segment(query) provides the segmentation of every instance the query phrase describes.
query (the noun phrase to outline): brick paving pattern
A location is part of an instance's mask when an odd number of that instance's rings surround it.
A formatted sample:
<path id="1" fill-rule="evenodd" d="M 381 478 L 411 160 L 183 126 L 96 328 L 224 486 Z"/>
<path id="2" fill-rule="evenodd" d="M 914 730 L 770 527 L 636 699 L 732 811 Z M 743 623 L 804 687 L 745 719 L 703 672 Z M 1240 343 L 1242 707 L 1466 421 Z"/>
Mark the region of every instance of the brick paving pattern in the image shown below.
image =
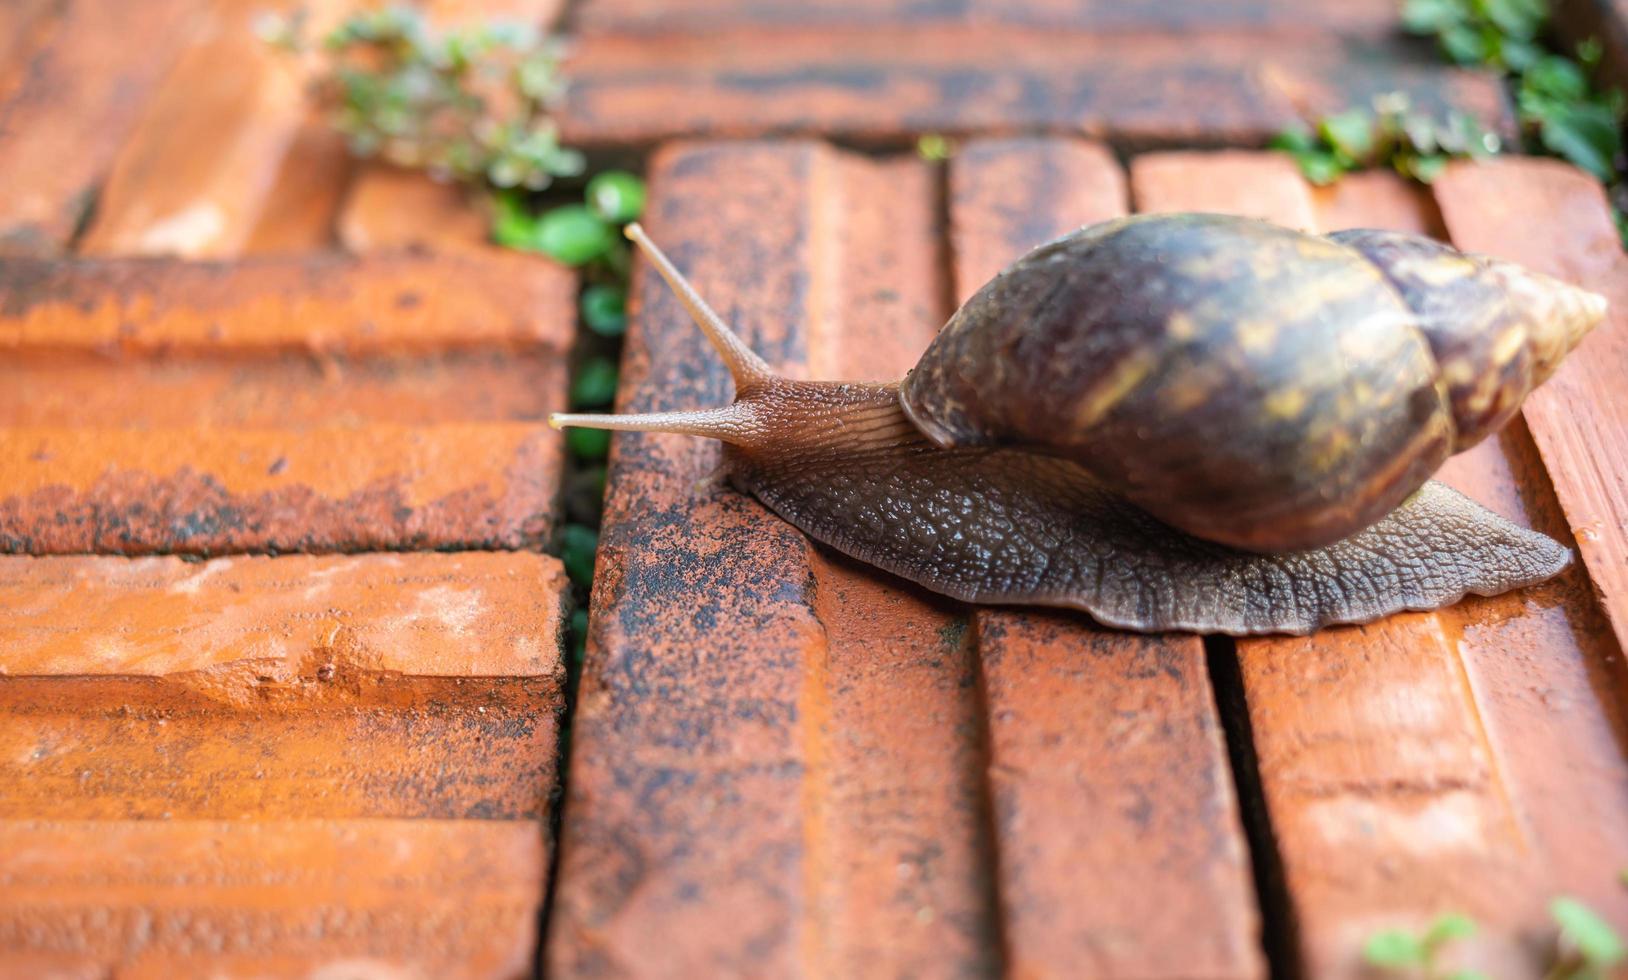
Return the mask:
<path id="1" fill-rule="evenodd" d="M 1313 189 L 1285 158 L 1253 149 L 1287 121 L 1401 88 L 1426 108 L 1458 107 L 1509 133 L 1513 116 L 1498 83 L 1397 38 L 1392 0 L 785 2 L 750 0 L 424 0 L 441 25 L 509 15 L 573 33 L 566 138 L 645 167 L 650 233 L 772 366 L 798 378 L 900 377 L 957 303 L 1025 249 L 1086 222 L 1135 211 L 1226 210 L 1315 231 L 1362 225 L 1417 231 L 1513 259 L 1607 294 L 1615 312 L 1507 431 L 1448 463 L 1441 477 L 1502 515 L 1576 545 L 1579 560 L 1558 579 L 1518 593 L 1306 637 L 1227 640 L 1120 634 L 1070 614 L 970 607 L 926 593 L 818 547 L 748 498 L 709 483 L 718 447 L 689 437 L 625 433 L 615 439 L 581 683 L 569 715 L 563 640 L 570 590 L 552 548 L 567 462 L 545 415 L 564 406 L 578 283 L 567 269 L 488 246 L 480 205 L 459 190 L 380 165 L 357 164 L 301 97 L 310 67 L 254 40 L 252 0 L 17 0 L 0 11 L 0 786 L 0 976 L 823 976 L 1364 977 L 1360 945 L 1376 930 L 1462 909 L 1484 926 L 1459 952 L 1494 976 L 1538 975 L 1550 956 L 1549 897 L 1574 893 L 1617 924 L 1628 922 L 1628 666 L 1628 402 L 1628 270 L 1599 184 L 1552 160 L 1455 164 L 1429 189 L 1376 172 Z M 636 266 L 619 410 L 715 406 L 730 397 L 728 376 L 652 269 Z M 1566 4 L 1569 27 L 1604 34 L 1613 72 L 1628 66 L 1621 4 Z M 923 131 L 962 138 L 942 167 L 909 152 Z M 308 4 L 319 28 L 357 5 Z"/>

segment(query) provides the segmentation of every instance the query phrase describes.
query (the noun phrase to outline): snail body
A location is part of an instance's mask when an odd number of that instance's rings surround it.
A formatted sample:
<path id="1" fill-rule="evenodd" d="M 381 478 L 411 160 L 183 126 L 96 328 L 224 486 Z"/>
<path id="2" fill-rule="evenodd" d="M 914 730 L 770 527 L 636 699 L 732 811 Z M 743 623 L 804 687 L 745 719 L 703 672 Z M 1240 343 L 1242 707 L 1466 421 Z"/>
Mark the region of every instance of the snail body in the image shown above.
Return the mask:
<path id="1" fill-rule="evenodd" d="M 1466 593 L 1493 594 L 1547 578 L 1570 561 L 1562 545 L 1503 520 L 1428 477 L 1448 457 L 1495 431 L 1602 315 L 1604 300 L 1564 283 L 1415 236 L 1368 230 L 1312 236 L 1249 219 L 1193 214 L 1135 217 L 1091 226 L 1034 250 L 985 285 L 955 314 L 902 383 L 800 382 L 778 376 L 724 325 L 635 226 L 629 229 L 723 356 L 736 383 L 736 402 L 720 409 L 635 416 L 555 416 L 554 423 L 703 435 L 722 440 L 730 481 L 818 540 L 930 588 L 969 601 L 1081 608 L 1106 624 L 1131 629 L 1295 633 L 1453 602 Z"/>

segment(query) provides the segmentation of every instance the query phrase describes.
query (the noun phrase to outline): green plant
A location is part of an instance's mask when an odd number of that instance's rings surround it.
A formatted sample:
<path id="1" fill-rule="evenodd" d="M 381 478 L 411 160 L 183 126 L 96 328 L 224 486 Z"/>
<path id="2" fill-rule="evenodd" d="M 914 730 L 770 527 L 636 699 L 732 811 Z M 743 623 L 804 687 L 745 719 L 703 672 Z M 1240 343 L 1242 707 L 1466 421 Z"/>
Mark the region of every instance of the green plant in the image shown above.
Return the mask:
<path id="1" fill-rule="evenodd" d="M 1625 198 L 1622 128 L 1626 102 L 1621 91 L 1603 89 L 1596 80 L 1603 49 L 1594 38 L 1577 47 L 1574 58 L 1561 50 L 1553 34 L 1548 0 L 1404 0 L 1400 17 L 1406 31 L 1433 38 L 1441 52 L 1456 64 L 1490 69 L 1504 75 L 1513 90 L 1520 126 L 1530 145 L 1588 171 L 1607 185 L 1614 203 Z M 1441 125 L 1408 109 L 1395 95 L 1378 100 L 1373 111 L 1353 109 L 1323 117 L 1314 130 L 1301 126 L 1286 130 L 1271 144 L 1292 154 L 1309 180 L 1323 185 L 1358 167 L 1389 165 L 1409 178 L 1427 182 L 1436 178 L 1450 158 L 1500 152 L 1496 136 L 1484 132 L 1468 118 L 1450 117 Z M 1618 227 L 1628 241 L 1628 221 L 1615 203 Z"/>
<path id="2" fill-rule="evenodd" d="M 1383 930 L 1372 935 L 1364 945 L 1363 954 L 1367 963 L 1386 972 L 1432 980 L 1479 980 L 1483 975 L 1471 970 L 1450 970 L 1438 962 L 1444 949 L 1455 941 L 1469 938 L 1477 932 L 1477 923 L 1467 915 L 1449 912 L 1439 917 L 1421 934 L 1398 928 Z"/>
<path id="3" fill-rule="evenodd" d="M 1449 158 L 1492 155 L 1502 147 L 1497 135 L 1484 129 L 1469 114 L 1453 113 L 1443 123 L 1412 109 L 1405 94 L 1393 93 L 1375 98 L 1371 108 L 1356 107 L 1322 117 L 1314 129 L 1295 125 L 1278 134 L 1268 145 L 1291 154 L 1308 180 L 1324 186 L 1353 170 L 1388 166 L 1405 176 L 1428 184 L 1442 172 Z"/>
<path id="4" fill-rule="evenodd" d="M 550 112 L 565 90 L 556 40 L 530 26 L 495 22 L 437 34 L 415 10 L 402 7 L 354 14 L 314 45 L 306 42 L 303 17 L 264 19 L 258 27 L 267 42 L 319 59 L 316 92 L 353 153 L 468 184 L 488 196 L 492 241 L 507 248 L 540 253 L 580 271 L 579 322 L 584 327 L 568 392 L 573 409 L 606 408 L 617 389 L 617 356 L 626 321 L 629 251 L 620 228 L 641 216 L 646 190 L 639 176 L 620 170 L 601 172 L 580 185 L 581 201 L 562 202 L 558 193 L 586 175 L 584 154 L 562 145 Z M 585 597 L 592 576 L 609 433 L 578 428 L 565 436 L 570 462 L 566 475 L 559 551 L 580 599 Z M 586 615 L 579 607 L 570 622 L 573 645 L 579 660 L 586 634 Z"/>
<path id="5" fill-rule="evenodd" d="M 316 89 L 354 155 L 425 170 L 440 177 L 506 188 L 541 190 L 558 178 L 581 176 L 585 166 L 583 154 L 562 145 L 549 111 L 565 91 L 558 69 L 559 43 L 529 24 L 494 22 L 441 33 L 431 32 L 419 12 L 397 7 L 353 15 L 320 40 L 320 53 L 325 62 Z M 300 21 L 264 23 L 263 35 L 285 46 L 306 51 Z"/>
<path id="6" fill-rule="evenodd" d="M 1611 969 L 1628 957 L 1628 950 L 1614 929 L 1590 908 L 1576 899 L 1563 896 L 1551 901 L 1550 912 L 1560 929 L 1556 962 L 1545 975 L 1547 980 L 1598 980 L 1606 976 Z"/>

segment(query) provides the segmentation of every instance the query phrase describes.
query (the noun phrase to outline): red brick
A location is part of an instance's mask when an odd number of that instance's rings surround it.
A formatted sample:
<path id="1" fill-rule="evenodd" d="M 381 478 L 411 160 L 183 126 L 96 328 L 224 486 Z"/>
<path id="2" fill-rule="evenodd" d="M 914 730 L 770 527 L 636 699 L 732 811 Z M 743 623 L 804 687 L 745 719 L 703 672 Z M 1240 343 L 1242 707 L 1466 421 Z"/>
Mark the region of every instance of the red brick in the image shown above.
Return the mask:
<path id="1" fill-rule="evenodd" d="M 990 729 L 990 765 L 998 855 L 997 874 L 1008 968 L 1016 976 L 1170 976 L 1242 977 L 1262 975 L 1252 883 L 1202 645 L 1196 637 L 1155 638 L 1108 631 L 1077 615 L 981 609 L 973 613 Z M 1061 140 L 1002 140 L 970 143 L 952 163 L 950 209 L 957 295 L 967 296 L 1023 251 L 1077 227 L 1125 213 L 1125 180 L 1116 162 L 1101 146 Z"/>
<path id="2" fill-rule="evenodd" d="M 1050 138 L 979 139 L 962 146 L 949 171 L 952 212 L 949 232 L 954 260 L 957 297 L 961 303 L 1023 251 L 1089 222 L 1124 214 L 1127 206 L 1126 178 L 1109 150 L 1100 144 Z"/>
<path id="3" fill-rule="evenodd" d="M 1346 175 L 1331 185 L 1312 189 L 1312 198 L 1317 217 L 1317 227 L 1328 231 L 1358 227 L 1380 227 L 1430 236 L 1445 240 L 1446 233 L 1428 188 L 1405 180 L 1396 173 L 1388 171 L 1364 171 Z"/>
<path id="4" fill-rule="evenodd" d="M 801 29 L 824 26 L 935 25 L 965 23 L 1060 27 L 1094 32 L 1113 31 L 1346 31 L 1382 32 L 1394 28 L 1398 13 L 1390 0 L 1250 0 L 1222 3 L 1211 0 L 1169 0 L 1159 3 L 1090 0 L 1084 3 L 1065 0 L 964 0 L 952 3 L 872 2 L 845 0 L 815 4 L 791 4 L 770 0 L 588 0 L 577 18 L 584 33 L 702 33 L 724 28 Z"/>
<path id="5" fill-rule="evenodd" d="M 1434 190 L 1448 229 L 1460 246 L 1508 258 L 1599 292 L 1611 301 L 1610 316 L 1548 382 L 1526 401 L 1523 412 L 1592 580 L 1614 627 L 1619 645 L 1628 645 L 1628 407 L 1622 396 L 1628 369 L 1628 268 L 1607 200 L 1597 182 L 1579 171 L 1551 161 L 1509 160 L 1478 166 L 1452 166 Z"/>
<path id="6" fill-rule="evenodd" d="M 10 821 L 0 822 L 0 976 L 232 976 L 517 978 L 529 976 L 546 864 L 541 829 L 535 821 Z"/>
<path id="7" fill-rule="evenodd" d="M 306 85 L 310 63 L 265 43 L 255 30 L 255 21 L 269 9 L 262 0 L 214 0 L 211 30 L 188 47 L 144 111 L 140 122 L 117 156 L 80 250 L 88 254 L 172 254 L 189 257 L 217 257 L 241 253 L 271 202 L 284 158 L 296 148 L 307 113 Z M 349 0 L 320 0 L 306 5 L 317 34 L 347 6 Z"/>
<path id="8" fill-rule="evenodd" d="M 0 213 L 0 253 L 55 253 L 70 243 L 117 151 L 179 49 L 192 34 L 200 17 L 193 0 L 153 0 L 137 4 L 121 0 L 68 0 L 41 43 L 27 52 L 15 83 L 0 105 Z"/>
<path id="9" fill-rule="evenodd" d="M 554 973 L 733 974 L 985 973 L 995 969 L 999 941 L 989 887 L 980 718 L 964 615 L 951 605 L 809 545 L 801 534 L 737 493 L 693 487 L 717 463 L 717 446 L 678 437 L 637 436 L 616 442 L 581 697 L 573 730 L 573 763 L 548 957 Z M 649 230 L 772 363 L 801 376 L 889 377 L 903 372 L 944 316 L 930 171 L 914 159 L 869 161 L 808 143 L 674 146 L 653 162 Z M 651 270 L 636 275 L 635 314 L 623 373 L 625 410 L 715 403 L 727 395 L 727 375 Z"/>
<path id="10" fill-rule="evenodd" d="M 1136 158 L 1131 164 L 1131 189 L 1139 210 L 1162 211 L 1215 211 L 1218 199 L 1227 201 L 1227 211 L 1309 231 L 1316 219 L 1310 187 L 1299 179 L 1294 163 L 1287 156 L 1246 151 L 1177 152 L 1146 155 Z"/>
<path id="11" fill-rule="evenodd" d="M 1364 976 L 1360 946 L 1377 929 L 1391 925 L 1419 927 L 1444 910 L 1467 911 L 1482 920 L 1484 931 L 1461 950 L 1465 964 L 1518 976 L 1540 972 L 1549 953 L 1530 937 L 1553 934 L 1544 906 L 1548 896 L 1563 891 L 1584 895 L 1618 918 L 1625 900 L 1609 869 L 1628 861 L 1628 832 L 1606 815 L 1628 806 L 1628 726 L 1611 690 L 1621 689 L 1622 661 L 1579 568 L 1543 585 L 1492 599 L 1473 598 L 1434 614 L 1406 614 L 1360 628 L 1328 630 L 1310 637 L 1239 641 L 1237 647 L 1264 794 L 1285 877 L 1304 972 L 1318 977 Z M 1566 529 L 1548 496 L 1543 474 L 1519 425 L 1451 461 L 1442 476 L 1511 519 L 1565 538 Z M 1211 175 L 1202 157 L 1188 157 L 1187 186 L 1212 189 L 1202 202 L 1183 189 L 1180 200 L 1218 210 L 1291 190 L 1250 186 L 1298 179 L 1267 158 L 1253 176 L 1230 161 Z M 1430 206 L 1398 183 L 1393 201 L 1372 211 L 1371 225 L 1418 208 L 1403 226 L 1429 225 Z M 1161 206 L 1158 193 L 1143 195 L 1144 205 Z M 1322 226 L 1310 210 L 1297 223 Z"/>
<path id="12" fill-rule="evenodd" d="M 464 188 L 454 184 L 437 182 L 422 174 L 376 164 L 362 169 L 346 194 L 339 220 L 339 239 L 346 249 L 361 253 L 395 249 L 420 248 L 439 251 L 487 247 L 488 219 Z"/>
<path id="13" fill-rule="evenodd" d="M 272 350 L 329 353 L 403 352 L 492 346 L 568 350 L 574 334 L 575 286 L 571 273 L 544 259 L 496 251 L 478 256 L 381 256 L 361 259 L 325 254 L 224 263 L 142 259 L 0 260 L 0 348 L 143 352 Z"/>
<path id="14" fill-rule="evenodd" d="M 566 67 L 573 82 L 560 116 L 564 139 L 572 143 L 642 143 L 682 135 L 732 136 L 798 132 L 868 139 L 899 139 L 923 131 L 962 133 L 1045 129 L 1103 135 L 1138 143 L 1196 140 L 1258 143 L 1301 116 L 1367 103 L 1376 94 L 1402 89 L 1426 112 L 1459 107 L 1507 131 L 1511 127 L 1505 98 L 1497 80 L 1486 74 L 1422 65 L 1410 54 L 1331 37 L 1212 36 L 1200 43 L 1180 34 L 1136 35 L 1134 43 L 1109 34 L 974 25 L 927 27 L 903 24 L 774 33 L 770 44 L 758 29 L 720 30 L 703 34 L 647 37 L 601 34 L 582 37 Z"/>
<path id="15" fill-rule="evenodd" d="M 558 560 L 537 554 L 235 557 L 194 564 L 173 558 L 0 558 L 0 603 L 11 612 L 0 630 L 0 780 L 13 788 L 0 801 L 0 818 L 542 817 L 555 786 L 556 718 L 563 702 L 560 644 L 566 582 Z"/>

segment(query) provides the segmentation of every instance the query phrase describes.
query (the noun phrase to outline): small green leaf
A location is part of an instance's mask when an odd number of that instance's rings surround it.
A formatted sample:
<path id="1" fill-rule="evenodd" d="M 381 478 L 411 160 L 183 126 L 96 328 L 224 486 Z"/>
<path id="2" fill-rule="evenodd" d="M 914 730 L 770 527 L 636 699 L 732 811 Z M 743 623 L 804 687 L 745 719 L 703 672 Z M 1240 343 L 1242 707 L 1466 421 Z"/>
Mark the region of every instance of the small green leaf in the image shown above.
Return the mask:
<path id="1" fill-rule="evenodd" d="M 1460 24 L 1451 26 L 1441 32 L 1438 37 L 1440 47 L 1450 60 L 1463 65 L 1472 65 L 1483 64 L 1489 60 L 1490 53 L 1485 37 L 1481 31 L 1469 26 Z"/>
<path id="2" fill-rule="evenodd" d="M 536 233 L 536 218 L 526 207 L 523 194 L 515 192 L 499 192 L 492 196 L 493 216 L 491 235 L 497 244 L 512 248 L 526 248 Z"/>
<path id="3" fill-rule="evenodd" d="M 1568 897 L 1558 897 L 1551 903 L 1550 910 L 1564 937 L 1575 945 L 1588 964 L 1598 969 L 1615 965 L 1628 954 L 1621 939 L 1613 929 L 1592 910 L 1578 900 Z"/>
<path id="4" fill-rule="evenodd" d="M 612 433 L 606 430 L 573 427 L 567 430 L 566 437 L 567 448 L 576 456 L 585 459 L 602 459 L 608 454 Z"/>
<path id="5" fill-rule="evenodd" d="M 1316 135 L 1302 124 L 1296 123 L 1280 131 L 1269 140 L 1268 148 L 1295 153 L 1318 152 L 1320 147 Z"/>
<path id="6" fill-rule="evenodd" d="M 1544 147 L 1604 181 L 1610 182 L 1614 174 L 1614 162 L 1622 148 L 1622 139 L 1615 115 L 1607 106 L 1589 103 L 1555 103 L 1544 108 L 1539 118 L 1540 128 L 1539 135 Z"/>
<path id="7" fill-rule="evenodd" d="M 638 176 L 625 171 L 615 170 L 601 173 L 592 178 L 587 185 L 585 197 L 590 208 L 604 221 L 619 225 L 637 220 L 643 212 L 646 198 L 645 184 Z"/>
<path id="8" fill-rule="evenodd" d="M 618 372 L 614 363 L 604 357 L 595 357 L 587 360 L 581 365 L 571 385 L 571 403 L 578 408 L 599 408 L 611 404 L 615 397 L 618 380 Z"/>
<path id="9" fill-rule="evenodd" d="M 1310 152 L 1293 155 L 1295 160 L 1305 178 L 1314 185 L 1321 186 L 1332 184 L 1347 172 L 1348 167 L 1333 155 L 1325 152 Z"/>
<path id="10" fill-rule="evenodd" d="M 1534 62 L 1524 73 L 1521 80 L 1521 90 L 1535 92 L 1555 98 L 1575 100 L 1585 98 L 1588 90 L 1588 81 L 1582 69 L 1575 63 L 1563 57 L 1547 55 Z"/>
<path id="11" fill-rule="evenodd" d="M 594 529 L 583 524 L 568 523 L 561 530 L 560 557 L 570 578 L 578 584 L 588 585 L 592 580 L 599 533 Z"/>
<path id="12" fill-rule="evenodd" d="M 1546 18 L 1547 11 L 1541 3 L 1535 5 L 1525 0 L 1481 0 L 1483 8 L 1493 27 L 1506 36 L 1524 41 L 1534 38 Z"/>
<path id="13" fill-rule="evenodd" d="M 1448 913 L 1439 917 L 1431 924 L 1424 937 L 1424 943 L 1427 947 L 1434 948 L 1451 941 L 1472 937 L 1477 932 L 1478 926 L 1474 919 L 1461 913 Z"/>
<path id="14" fill-rule="evenodd" d="M 624 288 L 616 285 L 598 284 L 587 287 L 583 292 L 579 304 L 580 315 L 585 326 L 594 333 L 606 337 L 620 336 L 625 332 L 627 323 L 626 310 L 626 293 Z"/>
<path id="15" fill-rule="evenodd" d="M 1471 969 L 1462 969 L 1446 974 L 1444 980 L 1490 980 L 1487 975 L 1479 971 Z"/>
<path id="16" fill-rule="evenodd" d="M 1370 964 L 1378 967 L 1393 969 L 1425 964 L 1426 954 L 1424 945 L 1413 934 L 1401 929 L 1387 929 L 1373 934 L 1363 946 L 1363 958 Z"/>
<path id="17" fill-rule="evenodd" d="M 1469 12 L 1465 0 L 1406 0 L 1402 7 L 1401 19 L 1404 29 L 1410 33 L 1427 35 L 1436 33 L 1465 19 Z"/>
<path id="18" fill-rule="evenodd" d="M 953 155 L 954 147 L 951 141 L 940 134 L 930 133 L 921 135 L 917 142 L 917 153 L 924 160 L 931 162 L 941 162 L 948 159 Z"/>
<path id="19" fill-rule="evenodd" d="M 1410 176 L 1422 183 L 1429 184 L 1434 182 L 1445 170 L 1450 158 L 1444 155 L 1435 154 L 1410 157 L 1406 160 L 1404 175 Z"/>
<path id="20" fill-rule="evenodd" d="M 606 255 L 617 242 L 616 231 L 583 205 L 564 205 L 548 211 L 539 218 L 530 246 L 567 265 L 580 266 Z"/>
<path id="21" fill-rule="evenodd" d="M 1319 123 L 1319 132 L 1335 151 L 1356 162 L 1365 161 L 1373 151 L 1375 143 L 1375 118 L 1367 109 L 1358 107 L 1346 110 L 1323 117 Z"/>

